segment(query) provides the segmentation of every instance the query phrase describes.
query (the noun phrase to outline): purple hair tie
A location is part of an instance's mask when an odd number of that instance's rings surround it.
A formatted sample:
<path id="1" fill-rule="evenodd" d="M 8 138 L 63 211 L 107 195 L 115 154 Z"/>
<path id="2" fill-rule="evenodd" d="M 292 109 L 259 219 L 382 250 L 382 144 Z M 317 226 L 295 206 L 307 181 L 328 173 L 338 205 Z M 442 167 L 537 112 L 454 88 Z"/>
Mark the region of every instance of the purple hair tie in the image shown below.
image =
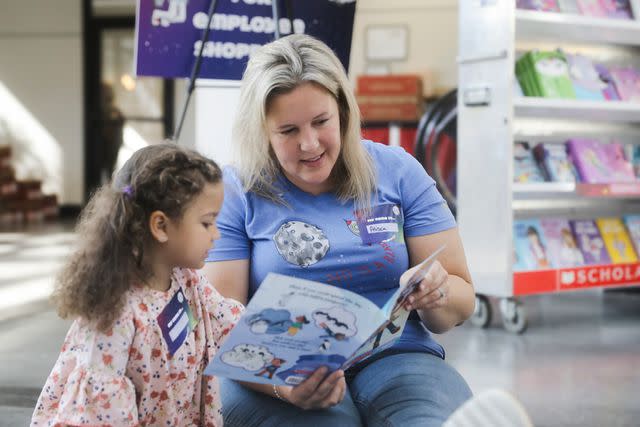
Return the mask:
<path id="1" fill-rule="evenodd" d="M 126 185 L 122 190 L 124 194 L 130 197 L 133 195 L 133 190 L 131 186 L 130 185 Z"/>

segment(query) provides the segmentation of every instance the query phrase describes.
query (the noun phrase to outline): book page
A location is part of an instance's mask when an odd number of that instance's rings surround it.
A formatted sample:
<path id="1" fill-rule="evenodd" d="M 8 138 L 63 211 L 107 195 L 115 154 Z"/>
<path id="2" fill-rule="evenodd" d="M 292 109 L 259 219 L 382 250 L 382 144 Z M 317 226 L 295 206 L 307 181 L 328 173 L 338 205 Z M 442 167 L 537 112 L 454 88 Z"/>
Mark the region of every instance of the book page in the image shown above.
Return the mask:
<path id="1" fill-rule="evenodd" d="M 262 283 L 249 303 L 245 312 L 205 371 L 206 375 L 216 375 L 243 381 L 281 385 L 297 385 L 322 366 L 327 366 L 330 372 L 340 368 L 362 343 L 381 325 L 386 321 L 385 316 L 377 306 L 366 298 L 349 291 L 326 284 L 270 273 Z"/>
<path id="2" fill-rule="evenodd" d="M 372 355 L 392 346 L 397 339 L 402 335 L 409 313 L 404 307 L 405 302 L 409 296 L 416 288 L 425 277 L 436 258 L 444 250 L 445 246 L 444 244 L 428 257 L 417 265 L 407 270 L 400 278 L 400 282 L 398 290 L 391 296 L 381 310 L 385 317 L 385 322 L 381 324 L 356 352 L 347 360 L 343 366 L 344 369 L 371 356 Z"/>

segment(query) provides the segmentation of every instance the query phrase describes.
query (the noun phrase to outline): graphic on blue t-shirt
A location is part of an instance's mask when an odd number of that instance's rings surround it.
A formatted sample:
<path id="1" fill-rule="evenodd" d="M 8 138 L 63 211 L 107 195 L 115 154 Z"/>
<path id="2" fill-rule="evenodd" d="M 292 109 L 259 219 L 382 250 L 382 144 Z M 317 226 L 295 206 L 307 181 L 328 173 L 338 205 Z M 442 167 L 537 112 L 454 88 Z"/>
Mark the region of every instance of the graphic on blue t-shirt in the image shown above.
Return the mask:
<path id="1" fill-rule="evenodd" d="M 273 240 L 279 253 L 288 263 L 302 267 L 307 267 L 316 263 L 322 259 L 329 250 L 330 244 L 324 232 L 316 226 L 299 221 L 288 221 L 281 225 L 273 237 Z"/>
<path id="2" fill-rule="evenodd" d="M 354 235 L 359 236 L 360 236 L 360 231 L 359 233 L 358 225 L 356 220 L 346 219 L 344 220 L 350 232 L 351 231 Z"/>

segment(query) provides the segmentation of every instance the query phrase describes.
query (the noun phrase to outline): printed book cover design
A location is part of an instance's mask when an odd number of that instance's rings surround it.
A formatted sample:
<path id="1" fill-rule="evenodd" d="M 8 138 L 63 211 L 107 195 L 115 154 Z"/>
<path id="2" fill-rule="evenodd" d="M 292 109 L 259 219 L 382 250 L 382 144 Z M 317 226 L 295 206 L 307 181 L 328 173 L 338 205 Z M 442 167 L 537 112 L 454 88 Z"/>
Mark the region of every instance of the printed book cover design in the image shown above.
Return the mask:
<path id="1" fill-rule="evenodd" d="M 586 265 L 611 264 L 611 261 L 606 249 L 604 242 L 594 220 L 570 220 L 569 223 L 571 227 L 577 243 L 584 256 Z"/>
<path id="2" fill-rule="evenodd" d="M 547 242 L 549 256 L 553 265 L 558 268 L 578 267 L 584 265 L 584 258 L 577 244 L 570 227 L 568 220 L 557 218 L 546 218 L 540 220 L 545 238 Z"/>
<path id="3" fill-rule="evenodd" d="M 640 256 L 640 215 L 628 215 L 623 217 L 625 225 L 629 234 L 629 236 L 634 246 L 637 256 Z"/>
<path id="4" fill-rule="evenodd" d="M 518 220 L 514 222 L 514 271 L 521 271 L 553 268 L 549 258 L 547 250 L 547 243 L 539 220 Z"/>
<path id="5" fill-rule="evenodd" d="M 568 156 L 565 144 L 541 143 L 534 148 L 534 155 L 542 167 L 543 172 L 545 173 L 547 180 L 555 182 L 576 182 L 573 165 Z"/>
<path id="6" fill-rule="evenodd" d="M 606 248 L 613 263 L 627 263 L 636 262 L 637 258 L 632 243 L 624 225 L 620 218 L 599 218 L 595 220 L 604 240 Z"/>
<path id="7" fill-rule="evenodd" d="M 514 152 L 513 156 L 514 160 L 514 182 L 520 183 L 535 182 L 544 182 L 544 178 L 536 162 L 533 154 L 527 142 L 515 142 L 514 147 Z"/>

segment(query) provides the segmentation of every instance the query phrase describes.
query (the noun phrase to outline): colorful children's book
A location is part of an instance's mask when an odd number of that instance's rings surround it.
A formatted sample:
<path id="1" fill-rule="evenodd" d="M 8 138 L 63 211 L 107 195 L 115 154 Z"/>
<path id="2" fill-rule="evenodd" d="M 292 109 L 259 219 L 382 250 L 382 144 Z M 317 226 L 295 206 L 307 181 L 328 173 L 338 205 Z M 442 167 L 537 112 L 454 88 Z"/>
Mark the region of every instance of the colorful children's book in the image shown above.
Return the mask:
<path id="1" fill-rule="evenodd" d="M 610 264 L 611 261 L 606 249 L 604 242 L 594 220 L 568 220 L 578 245 L 584 257 L 585 264 L 589 265 Z"/>
<path id="2" fill-rule="evenodd" d="M 617 19 L 632 19 L 633 16 L 629 0 L 600 0 L 601 5 L 604 10 L 607 17 Z"/>
<path id="3" fill-rule="evenodd" d="M 529 73 L 541 96 L 549 98 L 556 98 L 575 99 L 575 93 L 569 73 L 567 61 L 564 55 L 561 51 L 543 51 L 533 50 L 524 55 L 524 68 L 525 72 Z"/>
<path id="4" fill-rule="evenodd" d="M 638 261 L 632 243 L 624 225 L 620 218 L 597 218 L 596 223 L 602 236 L 609 255 L 613 263 L 631 263 Z"/>
<path id="5" fill-rule="evenodd" d="M 535 158 L 539 163 L 546 179 L 553 182 L 576 182 L 576 179 L 573 165 L 568 156 L 565 144 L 539 143 L 533 150 Z"/>
<path id="6" fill-rule="evenodd" d="M 544 178 L 540 169 L 536 163 L 532 152 L 527 142 L 514 142 L 514 152 L 513 156 L 514 160 L 514 182 L 520 183 L 535 182 L 544 182 Z"/>
<path id="7" fill-rule="evenodd" d="M 567 143 L 568 152 L 582 181 L 586 183 L 605 183 L 632 182 L 636 179 L 631 165 L 624 155 L 624 150 L 621 144 L 613 142 L 608 144 L 604 144 L 596 140 L 584 139 L 570 139 Z"/>
<path id="8" fill-rule="evenodd" d="M 560 10 L 558 4 L 556 0 L 517 0 L 516 8 L 522 9 L 543 11 L 552 12 L 559 12 Z"/>
<path id="9" fill-rule="evenodd" d="M 631 67 L 611 67 L 609 71 L 619 96 L 623 101 L 636 102 L 640 102 L 640 72 Z"/>
<path id="10" fill-rule="evenodd" d="M 603 92 L 608 86 L 600 79 L 600 76 L 593 63 L 588 57 L 580 54 L 571 54 L 565 53 L 569 66 L 569 74 L 571 78 L 576 97 L 576 99 L 591 100 L 601 101 L 605 99 Z"/>
<path id="11" fill-rule="evenodd" d="M 640 256 L 640 215 L 628 215 L 623 217 L 624 222 L 628 232 L 630 238 L 635 249 L 637 256 Z"/>
<path id="12" fill-rule="evenodd" d="M 578 247 L 570 227 L 568 220 L 556 218 L 546 218 L 540 220 L 543 232 L 546 239 L 549 257 L 553 266 L 557 268 L 563 268 L 576 267 L 584 265 L 584 258 L 581 251 Z"/>
<path id="13" fill-rule="evenodd" d="M 595 67 L 599 75 L 599 77 L 603 85 L 603 95 L 606 100 L 620 100 L 620 96 L 619 96 L 608 67 L 603 64 L 595 64 Z"/>
<path id="14" fill-rule="evenodd" d="M 245 312 L 205 370 L 205 374 L 226 377 L 242 381 L 280 385 L 298 385 L 319 368 L 326 365 L 330 372 L 346 368 L 392 345 L 402 333 L 409 314 L 404 308 L 407 297 L 424 278 L 437 256 L 445 247 L 441 247 L 421 263 L 408 270 L 401 276 L 398 289 L 381 309 L 367 298 L 353 292 L 327 284 L 271 273 L 264 280 L 248 304 Z"/>
<path id="15" fill-rule="evenodd" d="M 601 4 L 600 0 L 577 0 L 578 5 L 580 12 L 584 15 L 598 17 L 607 17 L 606 12 Z"/>
<path id="16" fill-rule="evenodd" d="M 514 271 L 522 271 L 552 268 L 552 264 L 549 258 L 547 250 L 547 244 L 540 221 L 536 220 L 516 220 L 514 223 L 514 239 L 515 257 L 513 267 Z"/>

